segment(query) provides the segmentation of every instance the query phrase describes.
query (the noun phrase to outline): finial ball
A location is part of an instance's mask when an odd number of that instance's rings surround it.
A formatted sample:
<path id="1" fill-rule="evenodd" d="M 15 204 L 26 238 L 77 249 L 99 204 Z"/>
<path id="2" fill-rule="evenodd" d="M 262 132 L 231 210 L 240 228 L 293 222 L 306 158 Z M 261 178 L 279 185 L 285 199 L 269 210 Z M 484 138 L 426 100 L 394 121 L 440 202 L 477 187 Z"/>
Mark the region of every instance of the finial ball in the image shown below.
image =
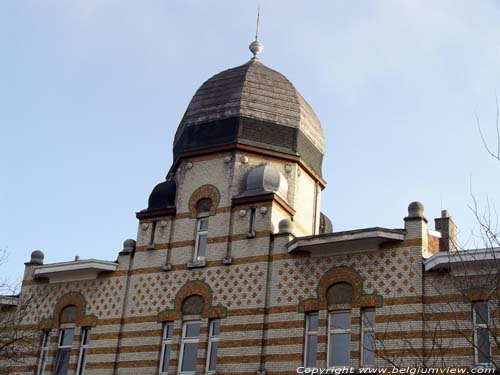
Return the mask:
<path id="1" fill-rule="evenodd" d="M 408 207 L 408 217 L 411 218 L 423 218 L 424 216 L 424 207 L 422 203 L 417 201 L 410 203 Z"/>
<path id="2" fill-rule="evenodd" d="M 31 253 L 30 263 L 38 265 L 42 265 L 44 260 L 44 253 L 40 250 L 36 250 Z"/>
<path id="3" fill-rule="evenodd" d="M 254 56 L 253 58 L 255 59 L 259 59 L 259 56 L 263 49 L 263 45 L 260 41 L 256 40 L 252 42 L 249 47 L 250 50 Z"/>

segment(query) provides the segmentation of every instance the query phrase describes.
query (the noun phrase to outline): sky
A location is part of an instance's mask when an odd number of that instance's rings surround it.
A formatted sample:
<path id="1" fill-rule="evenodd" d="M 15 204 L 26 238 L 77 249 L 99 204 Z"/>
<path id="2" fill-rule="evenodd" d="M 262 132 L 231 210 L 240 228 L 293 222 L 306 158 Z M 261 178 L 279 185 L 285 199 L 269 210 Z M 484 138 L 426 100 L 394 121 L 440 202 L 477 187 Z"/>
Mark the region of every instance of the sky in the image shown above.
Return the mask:
<path id="1" fill-rule="evenodd" d="M 46 262 L 70 261 L 76 257 L 115 260 L 125 238 L 135 238 L 138 223 L 134 213 L 146 207 L 151 188 L 164 179 L 172 161 L 172 141 L 177 126 L 194 92 L 206 79 L 223 70 L 245 63 L 251 56 L 248 47 L 254 36 L 258 1 L 85 0 L 0 1 L 0 248 L 6 249 L 7 258 L 0 267 L 0 273 L 18 282 L 33 250 L 42 249 Z M 487 155 L 478 130 L 477 115 L 487 142 L 495 147 L 496 96 L 500 94 L 500 9 L 499 1 L 421 0 L 388 0 L 260 1 L 260 39 L 264 45 L 261 62 L 287 76 L 313 107 L 322 123 L 327 142 L 323 173 L 328 184 L 322 195 L 322 209 L 332 220 L 335 231 L 373 227 L 402 228 L 410 201 L 422 201 L 431 227 L 443 208 L 449 210 L 459 228 L 460 241 L 467 247 L 479 246 L 478 226 L 471 211 L 472 194 L 482 209 L 488 202 L 500 204 L 500 163 Z"/>

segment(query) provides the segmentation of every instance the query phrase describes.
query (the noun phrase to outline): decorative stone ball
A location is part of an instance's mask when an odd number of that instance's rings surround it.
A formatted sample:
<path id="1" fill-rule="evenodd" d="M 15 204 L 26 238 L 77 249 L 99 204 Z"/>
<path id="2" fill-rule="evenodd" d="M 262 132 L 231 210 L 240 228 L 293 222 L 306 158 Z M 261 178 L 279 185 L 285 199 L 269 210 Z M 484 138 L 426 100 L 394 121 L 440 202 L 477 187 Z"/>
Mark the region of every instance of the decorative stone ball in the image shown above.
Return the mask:
<path id="1" fill-rule="evenodd" d="M 293 223 L 288 219 L 284 219 L 279 222 L 279 234 L 289 234 L 293 232 Z"/>
<path id="2" fill-rule="evenodd" d="M 128 239 L 124 241 L 123 246 L 123 252 L 127 253 L 131 253 L 135 251 L 136 245 L 136 241 L 133 239 Z"/>
<path id="3" fill-rule="evenodd" d="M 193 165 L 193 164 L 190 160 L 188 163 L 187 161 L 186 168 L 188 169 L 192 169 Z"/>
<path id="4" fill-rule="evenodd" d="M 30 263 L 40 265 L 42 265 L 44 260 L 44 253 L 40 250 L 36 250 L 32 252 L 31 255 Z"/>
<path id="5" fill-rule="evenodd" d="M 260 207 L 260 213 L 262 214 L 266 214 L 268 210 L 269 209 L 265 206 L 261 206 L 263 207 Z"/>
<path id="6" fill-rule="evenodd" d="M 249 160 L 247 156 L 246 155 L 242 155 L 240 159 L 243 164 L 249 163 L 248 162 Z"/>
<path id="7" fill-rule="evenodd" d="M 410 203 L 408 207 L 408 217 L 411 218 L 423 218 L 424 216 L 424 207 L 422 203 L 417 201 Z"/>
<path id="8" fill-rule="evenodd" d="M 245 209 L 241 209 L 239 212 L 239 216 L 242 217 L 244 217 L 245 216 L 247 211 Z"/>

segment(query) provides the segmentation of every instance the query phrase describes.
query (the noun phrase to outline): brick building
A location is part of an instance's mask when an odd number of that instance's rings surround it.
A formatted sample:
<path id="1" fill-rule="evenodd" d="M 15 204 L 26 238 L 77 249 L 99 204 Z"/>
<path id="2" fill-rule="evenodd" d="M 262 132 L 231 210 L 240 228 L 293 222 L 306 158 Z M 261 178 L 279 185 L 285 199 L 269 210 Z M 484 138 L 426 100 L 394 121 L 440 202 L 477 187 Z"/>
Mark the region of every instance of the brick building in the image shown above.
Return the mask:
<path id="1" fill-rule="evenodd" d="M 147 208 L 137 213 L 138 229 L 137 240 L 127 239 L 115 262 L 91 259 L 44 264 L 42 251 L 33 252 L 25 271 L 19 303 L 29 298 L 29 312 L 22 322 L 27 329 L 38 329 L 41 338 L 30 362 L 13 368 L 19 374 L 292 374 L 299 367 L 417 365 L 483 365 L 491 362 L 496 350 L 489 342 L 493 333 L 482 325 L 489 322 L 486 288 L 467 288 L 467 296 L 457 288 L 450 271 L 464 265 L 480 274 L 495 252 L 484 252 L 481 263 L 475 256 L 466 259 L 454 257 L 455 225 L 445 210 L 435 221 L 436 230 L 430 229 L 421 203 L 411 203 L 399 229 L 371 228 L 334 233 L 331 222 L 320 210 L 321 194 L 327 183 L 322 179 L 322 161 L 325 145 L 321 124 L 308 103 L 283 75 L 265 66 L 258 58 L 263 45 L 256 41 L 249 46 L 255 57 L 246 63 L 213 76 L 197 90 L 176 132 L 173 148 L 174 160 L 165 180 L 152 189 Z"/>

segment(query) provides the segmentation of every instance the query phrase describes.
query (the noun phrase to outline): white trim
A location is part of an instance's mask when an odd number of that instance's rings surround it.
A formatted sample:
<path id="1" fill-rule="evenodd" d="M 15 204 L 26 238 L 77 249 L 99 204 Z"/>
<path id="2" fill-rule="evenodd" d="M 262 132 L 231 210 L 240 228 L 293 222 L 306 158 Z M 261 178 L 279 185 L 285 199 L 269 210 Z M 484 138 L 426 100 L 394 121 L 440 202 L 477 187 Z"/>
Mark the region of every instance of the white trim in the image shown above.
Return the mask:
<path id="1" fill-rule="evenodd" d="M 19 303 L 19 296 L 0 296 L 0 306 L 17 306 Z"/>
<path id="2" fill-rule="evenodd" d="M 54 263 L 35 267 L 34 272 L 34 278 L 49 278 L 49 283 L 86 280 L 96 279 L 99 273 L 104 272 L 111 272 L 116 271 L 118 267 L 118 263 L 110 261 L 106 261 L 94 259 L 88 259 L 82 260 L 68 262 Z"/>
<path id="3" fill-rule="evenodd" d="M 195 374 L 196 370 L 194 371 L 182 371 L 182 366 L 184 358 L 184 350 L 185 344 L 195 343 L 198 344 L 198 348 L 197 353 L 199 349 L 200 335 L 197 337 L 185 337 L 187 328 L 187 325 L 196 323 L 200 325 L 200 334 L 201 334 L 201 321 L 187 321 L 183 323 L 181 342 L 181 346 L 179 358 L 178 369 L 178 374 Z M 195 361 L 196 363 L 197 355 Z M 196 369 L 196 364 L 195 367 Z"/>
<path id="4" fill-rule="evenodd" d="M 158 371 L 160 375 L 168 374 L 168 370 L 170 358 L 167 359 L 168 363 L 166 372 L 163 372 L 162 369 L 164 366 L 165 357 L 164 359 L 165 349 L 165 347 L 168 345 L 172 346 L 173 342 L 173 335 L 174 323 L 171 321 L 165 323 L 163 328 L 162 339 L 162 343 L 160 357 L 161 355 L 159 369 Z M 168 326 L 169 327 L 171 327 L 171 336 L 167 337 Z"/>
<path id="5" fill-rule="evenodd" d="M 327 358 L 326 367 L 339 367 L 350 366 L 350 347 L 351 339 L 352 327 L 350 321 L 350 326 L 351 328 L 347 329 L 332 329 L 331 324 L 332 316 L 335 314 L 345 314 L 345 313 L 349 314 L 349 318 L 352 319 L 352 310 L 336 310 L 334 311 L 330 311 L 328 315 L 328 326 L 327 335 L 328 333 L 327 342 Z M 348 363 L 344 365 L 330 365 L 330 345 L 332 345 L 331 338 L 329 337 L 333 334 L 349 334 L 349 340 L 348 359 Z"/>
<path id="6" fill-rule="evenodd" d="M 308 312 L 310 313 L 306 313 L 306 317 L 305 332 L 304 336 L 305 340 L 304 347 L 304 352 L 303 363 L 304 367 L 308 367 L 307 361 L 309 346 L 309 337 L 312 336 L 316 336 L 316 337 L 318 341 L 319 333 L 319 313 L 317 312 Z M 310 319 L 314 314 L 317 318 L 317 327 L 315 331 L 311 331 L 310 328 Z M 317 349 L 316 352 L 316 356 L 315 360 L 316 362 L 315 367 L 317 364 Z"/>
<path id="7" fill-rule="evenodd" d="M 346 251 L 367 249 L 371 250 L 379 248 L 380 245 L 386 242 L 401 241 L 405 240 L 405 234 L 400 230 L 394 230 L 382 228 L 369 228 L 360 230 L 331 233 L 331 234 L 316 235 L 304 237 L 298 237 L 287 244 L 288 253 L 292 253 L 298 251 L 307 251 L 311 253 L 327 254 L 333 254 Z"/>
<path id="8" fill-rule="evenodd" d="M 220 326 L 221 322 L 220 319 L 213 319 L 209 321 L 209 337 L 208 342 L 207 357 L 205 371 L 206 374 L 215 374 L 217 370 L 211 371 L 209 370 L 210 366 L 211 355 L 212 349 L 212 343 L 215 343 L 220 341 Z M 213 329 L 215 321 L 219 323 L 219 334 L 215 335 L 214 336 Z M 216 356 L 216 361 L 215 366 L 217 366 L 217 358 Z"/>
<path id="9" fill-rule="evenodd" d="M 361 324 L 361 337 L 360 344 L 361 342 L 360 353 L 360 362 L 362 367 L 370 367 L 374 366 L 374 363 L 368 364 L 364 363 L 365 336 L 365 332 L 369 332 L 373 334 L 374 340 L 375 338 L 375 332 L 376 334 L 375 325 L 375 309 L 373 308 L 364 308 L 360 310 Z M 365 323 L 364 314 L 368 312 L 373 312 L 374 318 L 374 323 L 372 327 L 369 327 L 365 325 Z M 374 342 L 375 344 L 375 339 Z"/>
<path id="10" fill-rule="evenodd" d="M 91 328 L 89 327 L 85 327 L 81 329 L 81 343 L 79 353 L 76 375 L 84 375 L 86 363 L 87 361 L 89 344 L 90 340 Z M 84 351 L 86 355 L 84 357 Z"/>
<path id="11" fill-rule="evenodd" d="M 45 330 L 42 334 L 42 343 L 39 360 L 38 363 L 37 375 L 44 375 L 46 365 L 48 356 L 48 352 L 50 348 L 50 332 L 49 330 Z"/>
<path id="12" fill-rule="evenodd" d="M 489 306 L 488 302 L 477 302 L 472 305 L 473 313 L 473 332 L 474 354 L 474 362 L 475 366 L 490 366 L 490 362 L 480 363 L 478 359 L 479 353 L 477 338 L 477 329 L 488 329 L 488 339 L 490 339 L 490 334 L 488 325 L 489 321 L 490 312 L 489 311 Z M 477 318 L 476 305 L 480 304 L 486 304 L 487 310 L 487 315 L 486 319 L 487 323 L 477 323 Z M 491 362 L 491 342 L 488 346 L 489 350 L 488 356 Z M 482 321 L 486 317 L 482 317 Z"/>
<path id="13" fill-rule="evenodd" d="M 61 328 L 59 331 L 58 345 L 56 354 L 55 363 L 54 374 L 57 369 L 57 365 L 59 360 L 59 356 L 61 352 L 61 350 L 68 349 L 70 350 L 70 355 L 68 365 L 71 361 L 71 352 L 73 345 L 75 329 L 73 328 Z M 63 332 L 65 332 L 66 331 L 72 331 L 72 335 L 71 344 L 69 345 L 62 345 Z"/>
<path id="14" fill-rule="evenodd" d="M 470 264 L 488 262 L 495 260 L 500 260 L 500 248 L 489 248 L 465 250 L 461 250 L 450 252 L 440 252 L 423 261 L 425 271 L 429 271 L 435 269 L 448 269 L 452 266 L 460 265 L 465 263 Z"/>
<path id="15" fill-rule="evenodd" d="M 193 258 L 193 262 L 196 262 L 205 260 L 206 256 L 206 250 L 207 252 L 206 246 L 208 243 L 208 230 L 209 218 L 207 217 L 202 217 L 197 220 L 197 221 L 195 246 Z M 206 235 L 207 241 L 205 245 L 205 256 L 201 257 L 198 256 L 199 252 L 199 239 L 202 235 Z M 207 229 L 202 231 L 201 227 L 202 222 L 206 222 L 207 224 Z"/>

